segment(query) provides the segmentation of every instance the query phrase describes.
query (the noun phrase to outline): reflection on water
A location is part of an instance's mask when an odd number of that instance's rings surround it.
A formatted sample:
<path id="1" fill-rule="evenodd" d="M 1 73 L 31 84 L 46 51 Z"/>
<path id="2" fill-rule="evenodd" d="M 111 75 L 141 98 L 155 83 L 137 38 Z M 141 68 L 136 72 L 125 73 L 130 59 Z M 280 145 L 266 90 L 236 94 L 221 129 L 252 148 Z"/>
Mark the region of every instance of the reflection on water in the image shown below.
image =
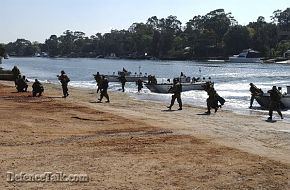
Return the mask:
<path id="1" fill-rule="evenodd" d="M 10 69 L 16 64 L 26 76 L 31 79 L 37 78 L 41 80 L 56 83 L 58 82 L 56 76 L 61 70 L 65 70 L 70 77 L 71 81 L 70 85 L 80 87 L 95 88 L 95 84 L 93 76 L 97 71 L 103 74 L 111 74 L 125 68 L 133 73 L 139 72 L 139 67 L 141 67 L 140 71 L 144 74 L 152 74 L 164 80 L 178 76 L 183 72 L 186 76 L 197 77 L 211 77 L 214 82 L 217 92 L 227 100 L 224 109 L 245 113 L 249 113 L 248 107 L 250 98 L 249 87 L 249 83 L 252 82 L 265 91 L 269 90 L 273 85 L 282 86 L 284 93 L 286 90 L 286 86 L 290 84 L 290 65 L 250 63 L 227 63 L 205 62 L 183 61 L 176 61 L 122 60 L 98 59 L 88 59 L 84 58 L 78 59 L 64 59 L 36 58 L 11 58 L 3 62 L 2 67 Z M 143 89 L 143 93 L 137 95 L 137 86 L 133 83 L 126 83 L 126 92 L 136 98 L 145 100 L 166 101 L 170 100 L 170 95 L 166 95 L 150 93 L 149 89 Z M 208 95 L 204 92 L 191 91 L 183 93 L 183 101 L 188 104 L 200 106 L 205 106 L 205 101 Z M 118 90 L 122 87 L 117 83 L 113 83 L 109 85 L 111 90 Z M 258 107 L 258 103 L 253 105 Z"/>

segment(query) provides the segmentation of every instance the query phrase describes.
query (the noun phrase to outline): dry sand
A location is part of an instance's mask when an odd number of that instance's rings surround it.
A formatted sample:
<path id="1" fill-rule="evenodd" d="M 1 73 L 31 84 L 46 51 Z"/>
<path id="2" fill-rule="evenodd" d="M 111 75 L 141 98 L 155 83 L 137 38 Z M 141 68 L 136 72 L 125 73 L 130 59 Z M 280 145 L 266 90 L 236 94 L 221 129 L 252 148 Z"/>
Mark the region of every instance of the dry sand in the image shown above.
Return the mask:
<path id="1" fill-rule="evenodd" d="M 0 189 L 290 189 L 289 175 L 290 171 L 290 133 L 283 130 L 290 129 L 290 124 L 279 121 L 272 123 L 265 122 L 264 117 L 257 115 L 248 116 L 235 114 L 227 111 L 220 111 L 209 116 L 201 114 L 206 110 L 185 105 L 183 111 L 165 111 L 165 105 L 156 102 L 138 101 L 122 93 L 110 91 L 111 103 L 96 103 L 96 94 L 93 90 L 77 89 L 70 88 L 70 96 L 66 99 L 61 98 L 61 86 L 45 85 L 45 94 L 41 97 L 31 97 L 29 93 L 16 93 L 12 83 L 0 81 L 0 153 L 1 168 L 0 183 Z M 7 172 L 35 174 L 63 172 L 65 174 L 85 174 L 89 175 L 89 181 L 81 183 L 73 182 L 7 182 Z"/>

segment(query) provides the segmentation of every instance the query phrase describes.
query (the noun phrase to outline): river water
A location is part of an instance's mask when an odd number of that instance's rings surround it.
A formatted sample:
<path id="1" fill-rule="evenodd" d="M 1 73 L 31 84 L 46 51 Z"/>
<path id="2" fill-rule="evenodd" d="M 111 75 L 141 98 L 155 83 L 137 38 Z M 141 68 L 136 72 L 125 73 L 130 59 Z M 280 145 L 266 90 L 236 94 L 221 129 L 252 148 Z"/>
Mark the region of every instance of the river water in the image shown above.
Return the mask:
<path id="1" fill-rule="evenodd" d="M 90 88 L 97 88 L 93 76 L 98 70 L 101 74 L 111 74 L 125 68 L 132 73 L 139 72 L 155 75 L 159 81 L 164 81 L 168 78 L 178 77 L 182 71 L 186 76 L 197 77 L 211 77 L 215 84 L 215 88 L 220 96 L 224 97 L 227 101 L 223 109 L 230 110 L 238 113 L 245 114 L 265 113 L 265 119 L 267 116 L 267 111 L 261 109 L 255 101 L 253 110 L 248 109 L 250 100 L 249 83 L 253 83 L 265 92 L 274 85 L 282 87 L 282 91 L 286 93 L 286 86 L 290 86 L 290 65 L 276 64 L 247 63 L 211 62 L 180 61 L 134 60 L 102 59 L 72 58 L 74 59 L 60 58 L 55 59 L 47 58 L 11 58 L 3 61 L 2 67 L 6 69 L 12 69 L 13 65 L 17 65 L 23 74 L 29 79 L 33 80 L 36 78 L 43 82 L 58 83 L 56 75 L 60 74 L 60 71 L 63 70 L 67 73 L 71 80 L 70 85 L 75 87 Z M 159 94 L 151 93 L 145 86 L 141 94 L 137 93 L 137 86 L 133 83 L 126 83 L 126 93 L 135 98 L 150 101 L 157 101 L 164 102 L 165 106 L 170 103 L 170 94 Z M 191 91 L 182 93 L 183 103 L 192 105 L 205 107 L 207 95 L 205 91 Z M 110 83 L 110 90 L 115 91 L 119 91 L 122 86 L 118 83 Z M 286 117 L 285 122 L 290 122 L 290 111 L 284 112 Z"/>

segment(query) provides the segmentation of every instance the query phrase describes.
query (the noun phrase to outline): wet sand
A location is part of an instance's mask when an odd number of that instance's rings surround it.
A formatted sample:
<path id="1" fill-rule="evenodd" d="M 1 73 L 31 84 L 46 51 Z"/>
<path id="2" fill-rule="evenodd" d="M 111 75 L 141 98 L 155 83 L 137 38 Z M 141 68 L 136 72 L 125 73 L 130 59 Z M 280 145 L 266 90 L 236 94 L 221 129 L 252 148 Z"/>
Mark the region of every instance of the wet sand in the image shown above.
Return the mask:
<path id="1" fill-rule="evenodd" d="M 44 96 L 40 97 L 30 97 L 31 93 L 16 93 L 12 82 L 6 82 L 0 81 L 0 132 L 1 136 L 0 145 L 1 174 L 0 179 L 0 189 L 289 189 L 290 161 L 290 133 L 284 130 L 290 129 L 290 125 L 284 122 L 278 121 L 274 123 L 265 122 L 267 116 L 257 115 L 239 115 L 231 112 L 220 110 L 215 114 L 209 115 L 203 115 L 204 109 L 185 105 L 183 111 L 177 111 L 178 106 L 176 104 L 173 111 L 166 111 L 166 105 L 156 102 L 138 101 L 121 92 L 109 92 L 111 103 L 96 103 L 96 94 L 94 90 L 70 88 L 70 96 L 63 100 L 60 86 L 46 84 Z M 85 174 L 89 175 L 89 181 L 81 183 L 73 182 L 7 182 L 7 172 L 19 173 L 23 172 L 27 173 L 62 172 L 66 174 Z"/>

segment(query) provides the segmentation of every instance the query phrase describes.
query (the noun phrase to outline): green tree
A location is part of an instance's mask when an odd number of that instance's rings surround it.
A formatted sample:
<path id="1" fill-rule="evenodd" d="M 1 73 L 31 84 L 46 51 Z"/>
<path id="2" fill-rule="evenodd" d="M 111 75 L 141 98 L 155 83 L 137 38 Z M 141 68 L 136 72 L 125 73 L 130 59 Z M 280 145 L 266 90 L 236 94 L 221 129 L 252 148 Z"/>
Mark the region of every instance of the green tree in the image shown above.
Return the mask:
<path id="1" fill-rule="evenodd" d="M 253 32 L 252 37 L 251 47 L 255 49 L 260 51 L 266 56 L 270 56 L 271 52 L 271 49 L 275 47 L 277 43 L 278 39 L 277 32 L 277 27 L 275 24 L 271 23 L 266 23 L 264 17 L 263 17 L 260 16 L 257 20 L 256 22 L 252 22 L 248 24 L 248 27 L 252 29 Z"/>
<path id="2" fill-rule="evenodd" d="M 152 40 L 151 44 L 149 48 L 149 54 L 153 56 L 154 57 L 159 57 L 160 41 L 160 36 L 161 36 L 160 32 L 159 23 L 159 19 L 155 16 L 148 18 L 146 24 L 151 31 L 152 29 L 153 34 L 152 35 Z"/>
<path id="3" fill-rule="evenodd" d="M 0 46 L 0 57 L 4 57 L 5 53 L 5 49 L 3 45 L 1 43 Z"/>
<path id="4" fill-rule="evenodd" d="M 101 33 L 96 33 L 98 34 L 93 35 L 90 37 L 91 45 L 91 51 L 92 51 L 94 55 L 98 56 L 101 55 L 105 55 L 104 48 L 103 50 L 104 45 L 103 44 L 104 42 L 103 37 Z"/>
<path id="5" fill-rule="evenodd" d="M 33 56 L 36 52 L 36 51 L 32 44 L 29 40 L 23 39 L 18 39 L 14 42 L 11 42 L 6 45 L 6 49 L 8 54 L 11 54 L 17 56 Z"/>
<path id="6" fill-rule="evenodd" d="M 143 23 L 134 23 L 129 29 L 130 34 L 131 32 L 132 39 L 131 39 L 134 45 L 133 46 L 133 51 L 137 53 L 136 54 L 140 56 L 140 55 L 144 56 L 144 53 L 146 53 L 150 52 L 150 47 L 152 43 L 153 38 L 153 34 L 154 32 L 151 26 Z"/>
<path id="7" fill-rule="evenodd" d="M 59 55 L 60 54 L 59 49 L 59 41 L 57 36 L 55 35 L 51 35 L 50 38 L 45 41 L 46 47 L 47 47 L 47 51 L 50 57 L 54 57 Z"/>
<path id="8" fill-rule="evenodd" d="M 245 26 L 240 25 L 236 25 L 232 27 L 231 27 L 225 35 L 223 40 L 225 44 L 225 50 L 227 55 L 232 55 L 241 52 L 241 50 L 246 49 L 250 47 L 251 40 L 249 32 L 247 27 Z"/>
<path id="9" fill-rule="evenodd" d="M 280 29 L 284 31 L 290 31 L 290 8 L 288 8 L 283 11 L 279 10 L 277 10 L 273 12 L 273 16 L 271 18 L 274 23 L 277 24 Z"/>
<path id="10" fill-rule="evenodd" d="M 231 15 L 231 13 L 227 13 L 222 9 L 218 9 L 208 13 L 204 16 L 199 15 L 194 17 L 186 23 L 186 26 L 184 31 L 186 39 L 188 39 L 187 46 L 194 50 L 192 54 L 196 57 L 202 58 L 203 57 L 216 56 L 220 56 L 224 54 L 223 48 L 224 44 L 223 39 L 225 34 L 227 33 L 231 26 L 236 25 L 236 21 Z"/>
<path id="11" fill-rule="evenodd" d="M 218 9 L 213 11 L 212 11 L 207 14 L 203 17 L 202 18 L 202 23 L 203 29 L 210 31 L 211 31 L 215 38 L 216 44 L 215 44 L 218 48 L 218 46 L 222 47 L 222 40 L 225 34 L 229 29 L 231 25 L 236 23 L 235 19 L 231 16 L 231 13 L 225 13 L 224 9 Z"/>
<path id="12" fill-rule="evenodd" d="M 284 41 L 286 40 L 279 42 L 277 45 L 276 49 L 274 51 L 273 56 L 276 57 L 282 57 L 285 52 L 290 49 L 290 41 Z"/>
<path id="13" fill-rule="evenodd" d="M 168 53 L 173 47 L 174 38 L 179 35 L 181 34 L 181 24 L 182 24 L 178 19 L 177 21 L 177 17 L 171 15 L 166 18 L 167 19 L 164 18 L 160 19 L 159 22 L 158 26 L 160 30 L 159 49 L 159 57 L 164 58 L 169 57 Z"/>
<path id="14" fill-rule="evenodd" d="M 67 30 L 62 34 L 64 35 L 62 35 L 58 38 L 60 42 L 59 47 L 60 54 L 63 56 L 70 56 L 70 54 L 74 53 L 74 41 L 76 37 L 74 36 L 72 31 L 68 30 Z"/>

